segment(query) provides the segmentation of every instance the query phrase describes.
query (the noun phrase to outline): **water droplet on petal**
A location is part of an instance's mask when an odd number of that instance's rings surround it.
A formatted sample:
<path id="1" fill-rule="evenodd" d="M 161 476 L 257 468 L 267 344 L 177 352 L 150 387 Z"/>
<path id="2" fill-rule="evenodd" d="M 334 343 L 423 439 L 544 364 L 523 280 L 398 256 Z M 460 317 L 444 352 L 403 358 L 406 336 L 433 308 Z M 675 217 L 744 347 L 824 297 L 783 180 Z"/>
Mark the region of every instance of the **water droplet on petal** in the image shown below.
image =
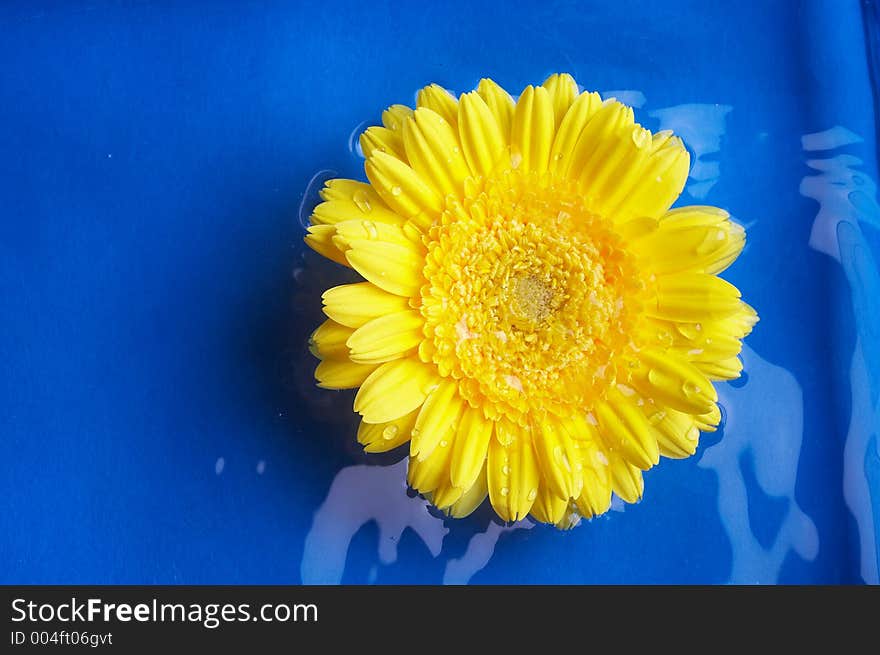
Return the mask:
<path id="1" fill-rule="evenodd" d="M 528 496 L 528 500 L 530 501 L 534 501 L 537 495 L 537 489 L 534 489 L 534 488 L 529 491 Z"/>
<path id="2" fill-rule="evenodd" d="M 358 191 L 353 194 L 353 201 L 361 211 L 365 213 L 369 213 L 372 208 L 367 195 L 364 191 Z"/>
<path id="3" fill-rule="evenodd" d="M 400 186 L 396 185 L 394 186 L 393 186 L 391 190 L 391 194 L 394 196 L 399 196 L 402 192 L 402 190 Z"/>
<path id="4" fill-rule="evenodd" d="M 502 487 L 500 490 L 500 495 L 506 497 L 509 493 L 509 489 L 506 487 Z"/>
<path id="5" fill-rule="evenodd" d="M 661 410 L 654 413 L 649 417 L 649 421 L 652 425 L 656 425 L 663 421 L 666 416 L 666 412 Z"/>
<path id="6" fill-rule="evenodd" d="M 390 440 L 397 436 L 399 429 L 397 425 L 392 424 L 385 427 L 383 431 L 382 435 L 385 440 Z"/>
<path id="7" fill-rule="evenodd" d="M 519 168 L 521 164 L 523 159 L 522 154 L 516 152 L 512 152 L 510 156 L 511 167 L 515 169 Z"/>
<path id="8" fill-rule="evenodd" d="M 686 397 L 691 398 L 695 398 L 699 397 L 701 392 L 701 388 L 695 384 L 691 382 L 685 382 L 682 386 L 682 390 Z"/>
<path id="9" fill-rule="evenodd" d="M 369 239 L 376 239 L 378 236 L 378 231 L 376 225 L 371 221 L 363 221 L 362 225 L 365 229 Z"/>

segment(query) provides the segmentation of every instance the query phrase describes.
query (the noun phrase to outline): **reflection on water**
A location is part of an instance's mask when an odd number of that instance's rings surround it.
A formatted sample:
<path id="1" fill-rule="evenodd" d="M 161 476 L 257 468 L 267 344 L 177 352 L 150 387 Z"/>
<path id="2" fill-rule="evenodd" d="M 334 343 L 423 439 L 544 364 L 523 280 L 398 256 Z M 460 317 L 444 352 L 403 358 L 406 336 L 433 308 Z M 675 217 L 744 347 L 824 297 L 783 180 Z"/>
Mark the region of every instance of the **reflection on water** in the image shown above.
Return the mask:
<path id="1" fill-rule="evenodd" d="M 308 183 L 303 193 L 297 213 L 297 215 L 300 225 L 304 228 L 308 228 L 311 224 L 311 215 L 313 210 L 320 201 L 319 193 L 326 181 L 332 179 L 338 175 L 336 171 L 328 169 L 323 169 L 314 174 Z"/>
<path id="2" fill-rule="evenodd" d="M 721 139 L 725 132 L 725 117 L 732 110 L 732 106 L 717 104 L 706 104 L 692 103 L 660 109 L 650 112 L 650 116 L 659 120 L 661 130 L 671 130 L 680 136 L 694 155 L 689 176 L 690 181 L 685 190 L 695 199 L 704 200 L 719 178 L 720 174 L 720 162 L 709 157 L 720 151 Z"/>
<path id="3" fill-rule="evenodd" d="M 643 92 L 636 90 L 610 90 L 601 93 L 602 98 L 615 98 L 622 103 L 637 109 L 643 107 L 646 102 L 646 97 Z"/>
<path id="4" fill-rule="evenodd" d="M 429 514 L 426 502 L 420 498 L 407 496 L 405 483 L 407 463 L 406 459 L 392 466 L 377 466 L 357 465 L 343 468 L 334 479 L 325 501 L 317 510 L 312 527 L 307 536 L 301 568 L 303 584 L 337 584 L 341 582 L 345 567 L 349 544 L 360 528 L 374 520 L 379 528 L 378 557 L 384 565 L 390 564 L 397 560 L 397 545 L 405 529 L 410 528 L 420 537 L 435 558 L 440 553 L 443 539 L 448 531 L 442 522 Z"/>
<path id="5" fill-rule="evenodd" d="M 316 512 L 312 526 L 306 538 L 301 569 L 302 583 L 307 584 L 337 584 L 342 581 L 351 541 L 361 528 L 371 522 L 375 522 L 379 530 L 377 559 L 385 566 L 397 561 L 397 548 L 404 530 L 411 529 L 421 540 L 435 559 L 442 555 L 444 538 L 450 532 L 443 520 L 431 514 L 424 498 L 407 496 L 405 483 L 407 464 L 405 460 L 389 466 L 356 465 L 343 468 L 336 476 L 325 500 Z M 444 584 L 466 584 L 474 574 L 486 566 L 502 533 L 534 527 L 527 519 L 509 526 L 489 523 L 487 531 L 473 535 L 462 557 L 448 559 L 443 577 Z"/>
<path id="6" fill-rule="evenodd" d="M 866 583 L 878 584 L 878 541 L 880 498 L 871 498 L 880 488 L 880 452 L 877 445 L 880 432 L 880 340 L 880 312 L 876 303 L 880 295 L 880 278 L 877 267 L 861 229 L 862 224 L 880 228 L 880 208 L 877 203 L 875 182 L 857 168 L 863 161 L 848 153 L 830 154 L 835 149 L 862 142 L 862 138 L 839 125 L 827 130 L 802 136 L 803 149 L 812 153 L 806 164 L 819 174 L 804 176 L 800 186 L 801 195 L 817 200 L 820 207 L 812 226 L 809 243 L 812 248 L 830 256 L 841 264 L 851 289 L 855 323 L 858 336 L 850 368 L 851 416 L 844 451 L 844 498 L 857 523 L 859 535 L 859 572 Z"/>
<path id="7" fill-rule="evenodd" d="M 733 559 L 730 582 L 736 584 L 775 583 L 786 554 L 793 549 L 804 559 L 812 560 L 817 556 L 819 542 L 817 530 L 812 520 L 801 510 L 795 498 L 795 485 L 803 432 L 803 401 L 801 388 L 791 373 L 768 362 L 745 345 L 743 351 L 744 369 L 748 376 L 744 385 L 719 384 L 718 388 L 720 401 L 727 414 L 723 438 L 716 444 L 706 449 L 699 463 L 700 467 L 715 470 L 719 480 L 718 506 L 720 518 L 732 545 Z M 751 456 L 754 464 L 754 474 L 761 492 L 771 497 L 787 501 L 784 516 L 769 548 L 763 546 L 750 523 L 749 510 L 749 494 L 758 491 L 747 487 L 742 468 L 743 456 Z"/>
<path id="8" fill-rule="evenodd" d="M 494 553 L 495 548 L 502 533 L 514 531 L 520 529 L 531 529 L 535 525 L 527 519 L 507 526 L 491 522 L 485 532 L 477 534 L 471 538 L 464 554 L 459 558 L 454 558 L 447 561 L 442 584 L 467 584 L 475 573 L 486 566 Z"/>

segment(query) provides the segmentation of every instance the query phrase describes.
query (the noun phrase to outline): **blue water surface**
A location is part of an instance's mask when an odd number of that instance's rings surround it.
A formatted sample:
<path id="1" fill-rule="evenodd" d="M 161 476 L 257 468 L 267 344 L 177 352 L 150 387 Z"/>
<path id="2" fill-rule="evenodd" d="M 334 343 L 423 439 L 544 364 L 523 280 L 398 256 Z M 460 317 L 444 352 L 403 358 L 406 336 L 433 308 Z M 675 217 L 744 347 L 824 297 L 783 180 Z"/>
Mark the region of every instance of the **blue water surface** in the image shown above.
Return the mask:
<path id="1" fill-rule="evenodd" d="M 317 2 L 27 2 L 0 4 L 0 499 L 0 583 L 724 583 L 877 582 L 880 535 L 880 277 L 880 216 L 871 51 L 877 52 L 873 2 L 791 0 L 483 3 Z M 321 181 L 331 175 L 364 177 L 355 137 L 391 102 L 411 103 L 419 86 L 435 81 L 461 93 L 489 75 L 515 93 L 557 71 L 571 72 L 581 84 L 631 103 L 647 128 L 674 128 L 691 149 L 693 166 L 681 204 L 706 203 L 726 208 L 748 228 L 749 246 L 727 275 L 763 317 L 744 349 L 745 377 L 718 387 L 725 413 L 724 430 L 705 436 L 696 458 L 663 463 L 646 474 L 646 497 L 565 533 L 529 522 L 501 527 L 484 508 L 463 521 L 442 520 L 405 489 L 402 453 L 368 457 L 355 445 L 351 393 L 315 390 L 305 339 L 320 319 L 320 292 L 345 276 L 303 246 L 304 225 Z"/>

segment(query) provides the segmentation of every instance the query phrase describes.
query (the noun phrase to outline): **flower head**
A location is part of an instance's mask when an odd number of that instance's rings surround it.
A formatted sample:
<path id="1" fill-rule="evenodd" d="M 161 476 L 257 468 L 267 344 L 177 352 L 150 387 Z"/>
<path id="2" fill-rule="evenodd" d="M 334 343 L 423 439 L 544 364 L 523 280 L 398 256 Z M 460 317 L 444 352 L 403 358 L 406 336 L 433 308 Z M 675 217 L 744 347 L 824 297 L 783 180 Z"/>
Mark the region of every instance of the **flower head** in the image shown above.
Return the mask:
<path id="1" fill-rule="evenodd" d="M 332 179 L 323 190 L 305 241 L 317 252 L 358 272 L 366 281 L 334 287 L 323 294 L 326 321 L 312 334 L 311 349 L 321 361 L 315 373 L 320 386 L 336 389 L 360 387 L 353 405 L 362 418 L 357 440 L 371 453 L 409 444 L 409 484 L 453 516 L 467 515 L 488 496 L 502 520 L 532 517 L 564 527 L 609 509 L 612 491 L 629 503 L 637 501 L 643 493 L 642 472 L 665 457 L 682 458 L 695 453 L 701 431 L 714 430 L 721 418 L 712 381 L 739 376 L 741 341 L 758 319 L 736 288 L 718 276 L 741 252 L 746 234 L 722 209 L 701 206 L 670 209 L 688 177 L 689 157 L 679 138 L 666 131 L 654 134 L 635 123 L 631 107 L 579 91 L 570 75 L 553 75 L 540 87 L 527 86 L 516 102 L 490 79 L 457 99 L 435 84 L 419 91 L 416 110 L 393 104 L 361 137 L 369 183 Z"/>

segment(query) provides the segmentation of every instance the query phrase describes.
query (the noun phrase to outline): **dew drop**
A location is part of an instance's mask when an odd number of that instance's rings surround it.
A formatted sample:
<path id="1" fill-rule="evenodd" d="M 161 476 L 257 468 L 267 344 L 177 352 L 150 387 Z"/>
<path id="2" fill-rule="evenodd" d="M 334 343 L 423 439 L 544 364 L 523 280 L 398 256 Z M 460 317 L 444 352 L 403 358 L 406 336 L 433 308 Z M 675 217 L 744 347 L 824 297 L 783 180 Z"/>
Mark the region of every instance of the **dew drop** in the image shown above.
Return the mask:
<path id="1" fill-rule="evenodd" d="M 656 336 L 658 343 L 662 346 L 666 347 L 670 347 L 673 343 L 673 339 L 672 334 L 667 330 L 663 329 L 658 331 Z"/>
<path id="2" fill-rule="evenodd" d="M 596 460 L 600 463 L 607 466 L 609 463 L 609 461 L 607 457 L 604 452 L 600 451 L 596 451 Z"/>
<path id="3" fill-rule="evenodd" d="M 361 211 L 365 213 L 369 213 L 372 208 L 367 195 L 364 191 L 358 191 L 353 194 L 353 201 Z"/>
<path id="4" fill-rule="evenodd" d="M 595 416 L 592 412 L 588 412 L 586 416 L 587 422 L 592 425 L 594 426 L 598 426 L 598 421 Z"/>
<path id="5" fill-rule="evenodd" d="M 402 190 L 400 186 L 396 185 L 392 187 L 391 192 L 393 196 L 399 196 L 402 192 Z"/>
<path id="6" fill-rule="evenodd" d="M 652 425 L 656 425 L 663 421 L 666 416 L 666 412 L 661 410 L 654 413 L 649 417 L 649 421 Z"/>
<path id="7" fill-rule="evenodd" d="M 685 382 L 682 386 L 682 390 L 686 397 L 691 398 L 700 397 L 701 388 L 695 384 L 691 382 Z"/>
<path id="8" fill-rule="evenodd" d="M 560 152 L 559 152 L 555 154 L 553 158 L 555 161 L 559 161 L 563 159 L 564 158 L 564 154 Z"/>
<path id="9" fill-rule="evenodd" d="M 506 497 L 509 493 L 509 489 L 506 487 L 502 487 L 500 490 L 500 495 Z"/>
<path id="10" fill-rule="evenodd" d="M 399 429 L 397 425 L 392 424 L 385 427 L 383 431 L 382 435 L 385 440 L 390 440 L 397 436 Z"/>
<path id="11" fill-rule="evenodd" d="M 442 448 L 446 448 L 448 445 L 448 441 L 446 440 L 441 440 L 439 444 L 440 447 Z"/>
<path id="12" fill-rule="evenodd" d="M 376 225 L 371 221 L 363 221 L 362 225 L 365 229 L 369 238 L 372 239 L 376 239 L 378 236 L 378 231 Z"/>
<path id="13" fill-rule="evenodd" d="M 460 152 L 460 148 L 457 146 L 453 146 L 452 150 L 453 154 L 458 155 Z"/>
<path id="14" fill-rule="evenodd" d="M 528 496 L 528 500 L 530 501 L 534 501 L 537 495 L 537 489 L 534 488 L 529 491 Z"/>
<path id="15" fill-rule="evenodd" d="M 517 152 L 513 152 L 510 156 L 510 160 L 512 168 L 517 169 L 521 164 L 523 159 L 522 154 Z"/>
<path id="16" fill-rule="evenodd" d="M 635 390 L 627 385 L 621 383 L 617 383 L 617 388 L 620 392 L 620 393 L 626 397 L 631 397 L 636 394 Z"/>
<path id="17" fill-rule="evenodd" d="M 633 142 L 637 148 L 644 148 L 651 140 L 651 136 L 649 132 L 643 128 L 637 127 L 632 131 L 631 136 Z"/>

